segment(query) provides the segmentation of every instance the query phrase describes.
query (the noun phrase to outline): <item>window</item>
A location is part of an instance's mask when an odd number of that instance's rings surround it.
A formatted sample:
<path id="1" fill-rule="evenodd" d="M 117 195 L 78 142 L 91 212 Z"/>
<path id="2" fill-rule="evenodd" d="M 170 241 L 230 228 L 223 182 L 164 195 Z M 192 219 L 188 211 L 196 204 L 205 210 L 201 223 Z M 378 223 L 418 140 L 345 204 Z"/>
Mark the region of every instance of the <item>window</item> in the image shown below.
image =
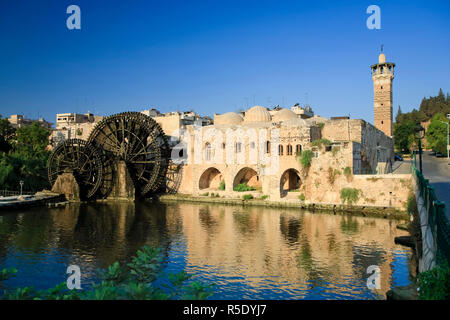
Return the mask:
<path id="1" fill-rule="evenodd" d="M 300 144 L 297 144 L 296 147 L 296 154 L 300 154 L 302 150 L 302 148 Z"/>
<path id="2" fill-rule="evenodd" d="M 206 143 L 205 146 L 205 159 L 206 161 L 210 161 L 211 159 L 211 145 L 208 143 Z"/>
<path id="3" fill-rule="evenodd" d="M 283 146 L 281 145 L 280 144 L 278 150 L 279 148 L 279 154 L 280 156 L 283 155 Z"/>
<path id="4" fill-rule="evenodd" d="M 265 149 L 266 153 L 270 153 L 270 141 L 266 141 L 266 151 Z"/>
<path id="5" fill-rule="evenodd" d="M 237 144 L 236 142 L 235 150 L 236 148 L 236 153 L 240 153 L 241 151 L 241 144 L 239 141 Z"/>
<path id="6" fill-rule="evenodd" d="M 255 148 L 255 142 L 251 142 L 250 144 L 250 148 L 253 149 Z"/>
<path id="7" fill-rule="evenodd" d="M 222 149 L 225 149 L 226 145 L 225 143 L 222 143 Z"/>
<path id="8" fill-rule="evenodd" d="M 287 145 L 287 155 L 292 155 L 292 145 L 288 144 L 290 145 Z"/>

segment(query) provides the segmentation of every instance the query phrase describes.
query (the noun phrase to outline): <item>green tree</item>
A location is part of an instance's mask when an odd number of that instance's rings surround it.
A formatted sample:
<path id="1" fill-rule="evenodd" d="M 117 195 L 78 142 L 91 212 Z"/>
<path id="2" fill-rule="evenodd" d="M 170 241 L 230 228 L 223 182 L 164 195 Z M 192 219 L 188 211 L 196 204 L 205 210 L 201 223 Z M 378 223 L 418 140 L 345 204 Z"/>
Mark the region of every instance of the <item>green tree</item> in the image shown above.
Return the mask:
<path id="1" fill-rule="evenodd" d="M 24 190 L 35 191 L 50 187 L 47 176 L 47 162 L 49 155 L 47 148 L 49 140 L 48 139 L 51 131 L 34 122 L 32 125 L 19 128 L 15 133 L 15 143 L 9 142 L 11 149 L 6 152 L 0 152 L 0 189 L 19 190 L 19 180 L 24 180 Z M 13 134 L 4 121 L 0 121 L 0 132 L 11 135 Z"/>
<path id="2" fill-rule="evenodd" d="M 15 130 L 11 125 L 7 118 L 2 118 L 1 114 L 0 116 L 0 152 L 7 152 L 11 150 L 15 135 Z"/>
<path id="3" fill-rule="evenodd" d="M 444 123 L 449 123 L 449 122 L 442 113 L 437 113 L 431 120 L 430 124 L 428 127 L 426 134 L 426 138 L 429 145 L 433 150 L 446 154 L 447 142 L 447 125 Z"/>
<path id="4" fill-rule="evenodd" d="M 405 153 L 409 153 L 414 139 L 414 132 L 415 124 L 411 121 L 400 122 L 400 123 L 396 122 L 394 126 L 395 148 L 400 151 Z"/>

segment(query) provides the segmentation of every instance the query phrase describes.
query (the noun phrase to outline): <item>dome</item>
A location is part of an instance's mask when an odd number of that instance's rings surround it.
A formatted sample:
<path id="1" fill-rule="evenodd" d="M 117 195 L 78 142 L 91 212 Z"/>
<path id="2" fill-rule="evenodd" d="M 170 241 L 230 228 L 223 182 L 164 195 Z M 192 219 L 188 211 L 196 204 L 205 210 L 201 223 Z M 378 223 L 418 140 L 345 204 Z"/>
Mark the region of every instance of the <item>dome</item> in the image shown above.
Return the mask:
<path id="1" fill-rule="evenodd" d="M 292 111 L 288 109 L 284 108 L 274 113 L 276 114 L 272 117 L 272 121 L 275 122 L 285 121 L 298 118 L 297 117 L 297 115 Z"/>
<path id="2" fill-rule="evenodd" d="M 242 116 L 234 112 L 229 112 L 222 115 L 215 115 L 214 118 L 214 124 L 220 124 L 235 125 L 240 124 L 243 120 Z"/>
<path id="3" fill-rule="evenodd" d="M 379 64 L 385 63 L 386 62 L 386 58 L 384 54 L 382 52 L 379 56 Z"/>
<path id="4" fill-rule="evenodd" d="M 270 122 L 271 120 L 271 116 L 269 112 L 265 107 L 259 106 L 254 106 L 246 111 L 244 119 L 245 122 Z"/>

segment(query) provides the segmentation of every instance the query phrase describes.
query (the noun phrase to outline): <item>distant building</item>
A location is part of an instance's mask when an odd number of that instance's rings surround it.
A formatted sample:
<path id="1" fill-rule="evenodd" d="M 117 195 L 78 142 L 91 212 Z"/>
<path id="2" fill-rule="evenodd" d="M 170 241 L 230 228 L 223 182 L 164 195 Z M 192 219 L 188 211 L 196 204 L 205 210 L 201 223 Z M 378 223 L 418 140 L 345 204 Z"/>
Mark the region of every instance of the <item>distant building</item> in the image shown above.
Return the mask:
<path id="1" fill-rule="evenodd" d="M 11 115 L 9 119 L 8 120 L 13 127 L 17 129 L 18 128 L 36 123 L 37 123 L 42 126 L 49 129 L 51 128 L 53 124 L 44 120 L 43 118 L 39 118 L 38 120 L 27 119 L 22 115 L 14 114 L 16 115 Z"/>
<path id="2" fill-rule="evenodd" d="M 57 114 L 56 119 L 56 129 L 52 133 L 50 137 L 51 145 L 55 146 L 62 141 L 68 139 L 80 139 L 87 140 L 91 131 L 97 123 L 103 119 L 103 116 L 96 116 L 89 111 L 85 114 L 67 113 L 63 113 Z"/>
<path id="3" fill-rule="evenodd" d="M 212 124 L 213 120 L 207 116 L 201 116 L 192 111 L 180 112 L 176 111 L 162 114 L 157 109 L 151 108 L 152 109 L 140 111 L 145 114 L 153 118 L 161 127 L 167 136 L 172 137 L 172 141 L 174 142 L 179 140 L 180 136 L 179 129 L 185 129 L 187 125 L 197 125 L 204 126 Z"/>

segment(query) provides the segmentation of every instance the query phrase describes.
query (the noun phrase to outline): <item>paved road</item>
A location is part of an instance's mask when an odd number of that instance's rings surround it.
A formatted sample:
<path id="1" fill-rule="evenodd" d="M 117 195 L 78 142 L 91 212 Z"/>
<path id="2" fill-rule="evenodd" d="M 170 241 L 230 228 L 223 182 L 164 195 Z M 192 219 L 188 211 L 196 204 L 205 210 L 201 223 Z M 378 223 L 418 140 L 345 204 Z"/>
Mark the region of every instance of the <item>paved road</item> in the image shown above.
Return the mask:
<path id="1" fill-rule="evenodd" d="M 446 210 L 447 218 L 450 218 L 450 165 L 448 165 L 449 161 L 445 157 L 439 158 L 434 157 L 428 152 L 424 152 L 423 157 L 423 173 L 425 178 L 429 179 L 430 185 L 434 187 L 437 198 L 441 201 L 444 201 L 446 205 Z"/>
<path id="2" fill-rule="evenodd" d="M 450 166 L 446 157 L 438 158 L 429 154 L 431 152 L 425 151 L 423 155 L 423 173 L 426 179 L 429 179 L 430 185 L 434 187 L 437 198 L 441 201 L 445 202 L 446 206 L 446 211 L 447 217 L 450 221 Z M 410 160 L 406 160 L 402 162 L 395 162 L 394 167 L 394 173 L 409 173 L 410 167 Z"/>

